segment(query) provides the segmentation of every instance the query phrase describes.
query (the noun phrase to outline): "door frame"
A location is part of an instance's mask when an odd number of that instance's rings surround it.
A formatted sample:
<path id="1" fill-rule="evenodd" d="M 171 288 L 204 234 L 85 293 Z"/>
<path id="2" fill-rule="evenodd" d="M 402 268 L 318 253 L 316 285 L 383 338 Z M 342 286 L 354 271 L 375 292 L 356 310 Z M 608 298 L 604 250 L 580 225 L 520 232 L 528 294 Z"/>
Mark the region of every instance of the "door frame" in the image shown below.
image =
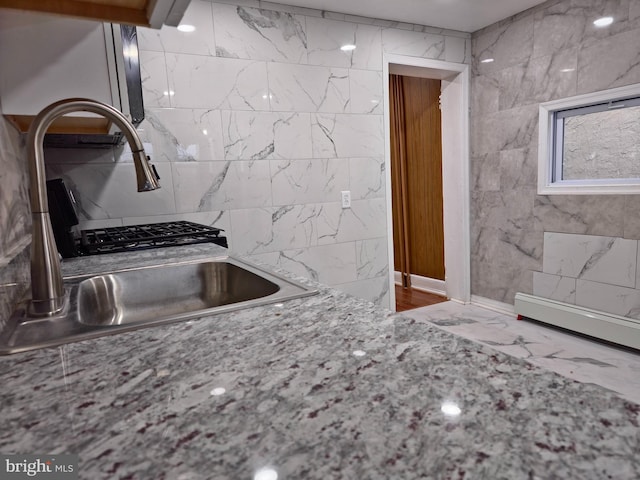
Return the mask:
<path id="1" fill-rule="evenodd" d="M 383 54 L 385 157 L 385 175 L 389 269 L 389 287 L 390 309 L 395 312 L 395 293 L 391 170 L 390 122 L 389 101 L 389 73 L 442 80 L 441 106 L 442 116 L 442 146 L 443 210 L 445 249 L 445 288 L 448 298 L 464 303 L 469 303 L 471 298 L 470 285 L 470 204 L 469 181 L 469 88 L 470 82 L 469 65 L 395 54 Z"/>

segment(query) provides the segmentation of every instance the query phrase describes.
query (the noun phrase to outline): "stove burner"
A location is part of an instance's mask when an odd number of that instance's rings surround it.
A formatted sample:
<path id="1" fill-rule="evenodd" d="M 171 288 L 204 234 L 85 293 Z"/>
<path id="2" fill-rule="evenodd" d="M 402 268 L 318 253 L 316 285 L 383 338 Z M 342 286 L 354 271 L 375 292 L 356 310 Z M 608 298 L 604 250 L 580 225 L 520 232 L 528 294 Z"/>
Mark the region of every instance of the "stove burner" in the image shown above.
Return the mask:
<path id="1" fill-rule="evenodd" d="M 139 250 L 169 246 L 185 245 L 203 243 L 215 243 L 227 248 L 227 238 L 219 235 L 223 230 L 217 228 L 185 221 L 171 222 L 87 230 L 83 230 L 79 241 L 78 250 L 81 255 L 86 255 L 110 253 Z"/>

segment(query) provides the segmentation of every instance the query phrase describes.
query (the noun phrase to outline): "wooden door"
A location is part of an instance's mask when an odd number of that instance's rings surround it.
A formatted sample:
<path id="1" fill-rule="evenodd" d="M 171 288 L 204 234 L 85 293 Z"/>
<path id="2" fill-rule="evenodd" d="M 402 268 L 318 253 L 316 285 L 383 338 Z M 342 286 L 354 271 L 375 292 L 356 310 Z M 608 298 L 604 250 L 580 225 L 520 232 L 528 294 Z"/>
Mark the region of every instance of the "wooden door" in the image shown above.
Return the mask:
<path id="1" fill-rule="evenodd" d="M 390 83 L 391 129 L 392 198 L 393 210 L 395 267 L 397 271 L 402 271 L 421 276 L 441 280 L 445 279 L 443 212 L 441 119 L 439 103 L 441 84 L 439 80 L 392 75 Z"/>

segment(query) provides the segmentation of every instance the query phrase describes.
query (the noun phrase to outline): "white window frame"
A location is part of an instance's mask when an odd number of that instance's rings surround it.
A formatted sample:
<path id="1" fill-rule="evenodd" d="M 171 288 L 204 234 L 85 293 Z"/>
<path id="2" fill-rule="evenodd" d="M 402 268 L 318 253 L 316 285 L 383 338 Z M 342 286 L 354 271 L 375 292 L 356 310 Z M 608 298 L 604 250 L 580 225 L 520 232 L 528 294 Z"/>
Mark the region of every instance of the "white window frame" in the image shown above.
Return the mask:
<path id="1" fill-rule="evenodd" d="M 562 123 L 555 119 L 572 115 L 567 110 L 573 109 L 580 110 L 584 113 L 601 110 L 600 105 L 609 104 L 615 107 L 615 103 L 627 99 L 640 96 L 640 84 L 626 86 L 542 103 L 539 107 L 538 178 L 538 194 L 551 195 L 558 194 L 565 195 L 569 194 L 578 195 L 605 194 L 640 194 L 640 178 L 614 179 L 591 179 L 561 180 L 562 168 L 561 162 L 555 162 L 555 158 L 562 158 L 563 148 L 562 142 L 556 142 L 556 138 L 562 138 Z"/>

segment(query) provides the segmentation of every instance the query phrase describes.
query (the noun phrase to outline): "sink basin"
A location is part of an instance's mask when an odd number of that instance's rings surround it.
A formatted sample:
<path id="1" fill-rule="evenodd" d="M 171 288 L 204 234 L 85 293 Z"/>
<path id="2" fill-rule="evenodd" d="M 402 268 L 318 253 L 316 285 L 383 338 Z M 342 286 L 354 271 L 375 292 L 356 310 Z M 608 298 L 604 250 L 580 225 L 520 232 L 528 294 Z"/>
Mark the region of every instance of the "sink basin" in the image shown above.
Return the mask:
<path id="1" fill-rule="evenodd" d="M 9 354 L 77 341 L 145 327 L 190 319 L 312 295 L 318 292 L 276 274 L 268 272 L 229 256 L 173 264 L 122 270 L 91 276 L 65 278 L 67 297 L 63 311 L 55 316 L 43 318 L 29 318 L 26 303 L 21 305 L 11 317 L 6 328 L 0 334 L 0 354 Z"/>

